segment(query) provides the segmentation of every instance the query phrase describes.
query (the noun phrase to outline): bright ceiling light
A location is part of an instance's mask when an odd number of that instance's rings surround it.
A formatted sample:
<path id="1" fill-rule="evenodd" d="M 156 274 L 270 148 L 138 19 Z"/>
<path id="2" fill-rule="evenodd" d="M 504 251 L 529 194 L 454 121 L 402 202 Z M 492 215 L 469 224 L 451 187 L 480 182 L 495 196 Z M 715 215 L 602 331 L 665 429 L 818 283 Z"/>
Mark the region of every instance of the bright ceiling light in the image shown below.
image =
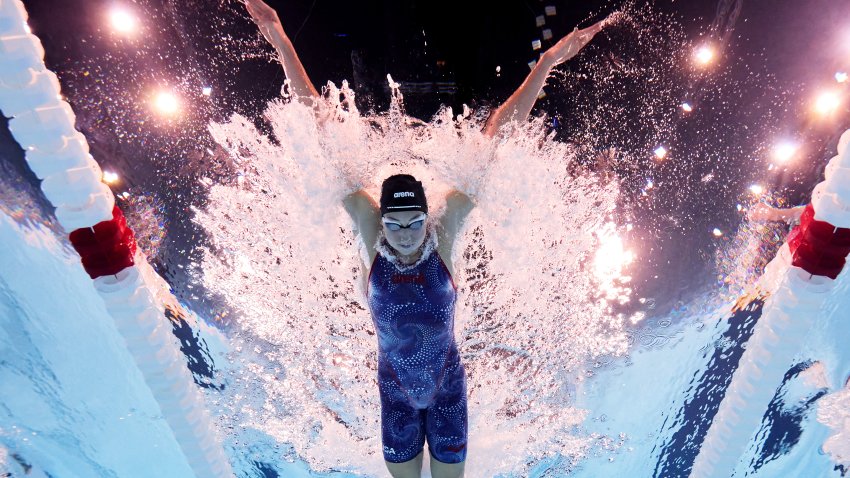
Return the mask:
<path id="1" fill-rule="evenodd" d="M 821 115 L 826 116 L 835 112 L 841 104 L 841 96 L 835 91 L 822 91 L 816 98 L 814 107 L 816 112 Z"/>
<path id="2" fill-rule="evenodd" d="M 134 33 L 137 29 L 138 25 L 138 20 L 130 11 L 122 7 L 113 7 L 109 14 L 110 23 L 113 29 L 119 33 L 128 34 Z"/>
<path id="3" fill-rule="evenodd" d="M 778 162 L 783 163 L 788 161 L 794 157 L 800 147 L 797 144 L 790 141 L 783 141 L 775 146 L 773 152 L 774 157 Z"/>
<path id="4" fill-rule="evenodd" d="M 161 114 L 170 116 L 176 114 L 179 110 L 180 105 L 177 97 L 171 91 L 160 91 L 156 96 L 154 100 L 154 106 L 157 112 Z"/>
<path id="5" fill-rule="evenodd" d="M 703 66 L 707 65 L 712 62 L 715 58 L 716 54 L 714 49 L 709 45 L 700 46 L 695 52 L 694 57 L 698 64 Z"/>

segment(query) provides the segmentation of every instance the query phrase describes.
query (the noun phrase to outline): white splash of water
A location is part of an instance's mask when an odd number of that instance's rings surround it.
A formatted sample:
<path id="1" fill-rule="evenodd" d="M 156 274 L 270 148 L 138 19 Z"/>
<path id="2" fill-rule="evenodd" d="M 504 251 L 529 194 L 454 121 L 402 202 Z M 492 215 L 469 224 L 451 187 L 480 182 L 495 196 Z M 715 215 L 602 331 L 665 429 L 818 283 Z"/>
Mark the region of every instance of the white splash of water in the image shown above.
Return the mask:
<path id="1" fill-rule="evenodd" d="M 316 470 L 337 469 L 372 475 L 385 474 L 380 450 L 379 403 L 376 380 L 377 342 L 365 303 L 359 241 L 340 203 L 345 193 L 362 186 L 377 199 L 380 182 L 390 174 L 406 172 L 423 181 L 434 217 L 440 215 L 446 191 L 456 187 L 473 197 L 477 205 L 455 247 L 453 256 L 459 293 L 456 315 L 456 335 L 468 376 L 470 434 L 468 466 L 470 476 L 492 476 L 503 472 L 523 473 L 544 457 L 563 457 L 571 464 L 586 452 L 593 438 L 579 431 L 586 412 L 570 406 L 575 382 L 581 379 L 584 364 L 600 356 L 626 353 L 625 317 L 611 311 L 611 299 L 594 273 L 593 257 L 603 239 L 611 237 L 618 191 L 616 185 L 569 172 L 573 147 L 556 141 L 539 118 L 494 141 L 480 133 L 483 117 L 466 110 L 456 118 L 450 109 L 442 109 L 429 124 L 407 117 L 396 85 L 389 113 L 362 117 L 354 106 L 352 91 L 344 83 L 341 89 L 329 84 L 325 101 L 313 109 L 295 101 L 270 103 L 266 115 L 275 139 L 262 135 L 248 119 L 234 115 L 230 122 L 209 126 L 214 139 L 238 161 L 243 179 L 234 185 L 212 185 L 206 209 L 196 211 L 195 219 L 208 233 L 212 242 L 196 272 L 207 289 L 223 297 L 236 314 L 230 334 L 234 343 L 230 381 L 220 405 L 238 443 L 240 433 L 261 433 L 290 446 Z M 621 290 L 616 300 L 628 300 L 628 290 Z"/>

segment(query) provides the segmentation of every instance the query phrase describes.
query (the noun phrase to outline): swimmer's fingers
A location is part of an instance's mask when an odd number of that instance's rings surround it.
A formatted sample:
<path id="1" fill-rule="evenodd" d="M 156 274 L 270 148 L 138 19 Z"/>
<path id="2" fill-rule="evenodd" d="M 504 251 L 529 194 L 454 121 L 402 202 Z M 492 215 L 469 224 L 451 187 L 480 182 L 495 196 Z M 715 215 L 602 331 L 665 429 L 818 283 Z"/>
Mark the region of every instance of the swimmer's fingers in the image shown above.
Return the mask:
<path id="1" fill-rule="evenodd" d="M 279 23 L 280 21 L 276 11 L 261 0 L 244 0 L 245 5 L 248 12 L 254 21 L 259 26 L 270 23 Z"/>
<path id="2" fill-rule="evenodd" d="M 610 21 L 608 18 L 606 18 L 584 29 L 580 30 L 582 34 L 593 36 L 603 29 Z"/>
<path id="3" fill-rule="evenodd" d="M 602 20 L 586 28 L 580 30 L 576 28 L 575 30 L 563 38 L 550 49 L 552 60 L 557 64 L 568 60 L 574 56 L 585 46 L 591 41 L 596 34 L 604 28 L 606 20 Z"/>
<path id="4" fill-rule="evenodd" d="M 606 18 L 586 28 L 576 31 L 579 37 L 580 44 L 579 49 L 583 47 L 592 40 L 594 36 L 602 30 L 607 24 L 610 21 Z"/>

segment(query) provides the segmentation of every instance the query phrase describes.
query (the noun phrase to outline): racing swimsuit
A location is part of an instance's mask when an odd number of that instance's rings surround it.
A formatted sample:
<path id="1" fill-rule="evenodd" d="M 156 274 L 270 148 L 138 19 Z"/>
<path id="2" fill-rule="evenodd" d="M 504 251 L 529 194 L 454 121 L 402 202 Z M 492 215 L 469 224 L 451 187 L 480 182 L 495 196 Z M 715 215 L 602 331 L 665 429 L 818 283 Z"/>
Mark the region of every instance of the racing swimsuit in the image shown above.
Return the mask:
<path id="1" fill-rule="evenodd" d="M 420 260 L 409 266 L 402 265 L 393 257 L 388 255 L 389 246 L 384 243 L 378 250 L 369 275 L 367 297 L 378 339 L 378 381 L 380 394 L 383 452 L 386 461 L 400 463 L 414 459 L 422 450 L 427 437 L 431 456 L 443 463 L 458 463 L 465 460 L 467 437 L 467 408 L 465 374 L 458 352 L 453 332 L 456 289 L 450 273 L 434 247 L 426 247 Z"/>

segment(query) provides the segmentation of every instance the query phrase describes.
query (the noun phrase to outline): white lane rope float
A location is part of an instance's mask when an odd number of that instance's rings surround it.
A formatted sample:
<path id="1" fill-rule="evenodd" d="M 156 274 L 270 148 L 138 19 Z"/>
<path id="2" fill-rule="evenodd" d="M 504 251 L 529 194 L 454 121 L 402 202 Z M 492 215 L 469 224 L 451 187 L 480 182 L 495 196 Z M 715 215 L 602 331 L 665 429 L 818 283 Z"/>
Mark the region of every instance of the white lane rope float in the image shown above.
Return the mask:
<path id="1" fill-rule="evenodd" d="M 106 307 L 143 375 L 190 467 L 198 478 L 226 478 L 234 475 L 222 446 L 218 440 L 202 395 L 192 378 L 160 301 L 137 263 L 135 240 L 108 186 L 102 182 L 102 171 L 90 154 L 86 138 L 74 128 L 75 116 L 69 104 L 62 100 L 58 78 L 44 66 L 44 51 L 39 39 L 29 31 L 26 9 L 20 0 L 0 0 L 0 110 L 9 118 L 9 130 L 25 152 L 27 164 L 41 181 L 41 190 L 56 209 L 56 218 L 69 236 Z"/>
<path id="2" fill-rule="evenodd" d="M 800 224 L 792 230 L 776 257 L 767 265 L 767 270 L 781 271 L 774 291 L 767 299 L 730 384 L 701 446 L 690 475 L 691 478 L 715 478 L 731 476 L 754 433 L 760 424 L 769 404 L 796 354 L 800 352 L 804 341 L 820 316 L 822 303 L 834 289 L 835 279 L 842 270 L 850 247 L 850 129 L 839 140 L 838 154 L 830 160 L 825 170 L 825 180 L 814 188 L 811 202 L 802 214 Z"/>

